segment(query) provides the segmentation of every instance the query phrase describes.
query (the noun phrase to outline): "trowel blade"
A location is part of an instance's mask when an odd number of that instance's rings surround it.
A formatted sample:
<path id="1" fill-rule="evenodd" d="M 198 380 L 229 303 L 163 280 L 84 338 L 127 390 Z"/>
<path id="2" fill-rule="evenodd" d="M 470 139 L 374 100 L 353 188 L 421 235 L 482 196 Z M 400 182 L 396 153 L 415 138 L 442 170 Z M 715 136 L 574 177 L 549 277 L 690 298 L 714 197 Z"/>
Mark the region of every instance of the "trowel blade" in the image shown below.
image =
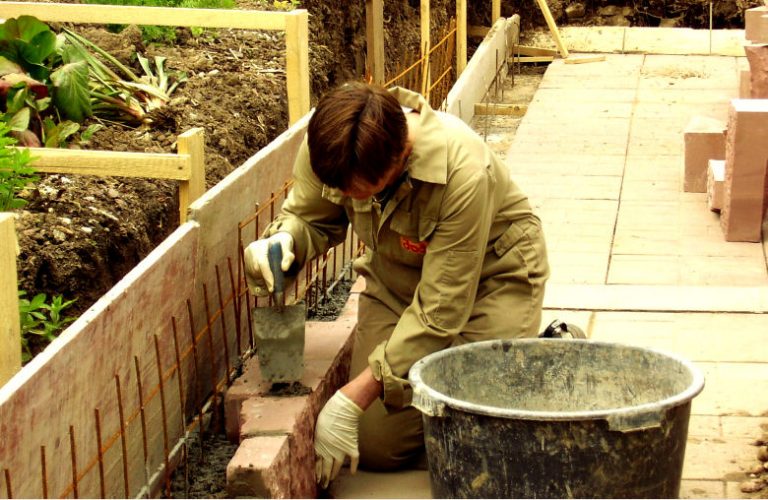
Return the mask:
<path id="1" fill-rule="evenodd" d="M 302 377 L 304 365 L 303 360 L 305 337 L 306 305 L 302 302 L 294 305 L 286 306 L 281 311 L 271 307 L 258 307 L 253 309 L 254 339 L 262 377 L 265 381 L 273 383 L 299 381 Z"/>

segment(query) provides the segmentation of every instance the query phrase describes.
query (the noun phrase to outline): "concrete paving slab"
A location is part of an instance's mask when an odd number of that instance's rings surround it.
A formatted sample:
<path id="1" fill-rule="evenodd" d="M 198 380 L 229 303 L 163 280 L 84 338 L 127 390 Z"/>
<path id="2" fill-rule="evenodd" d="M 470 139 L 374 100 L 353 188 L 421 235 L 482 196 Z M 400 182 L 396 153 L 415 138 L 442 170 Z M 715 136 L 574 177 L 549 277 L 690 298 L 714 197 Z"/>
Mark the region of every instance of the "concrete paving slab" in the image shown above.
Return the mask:
<path id="1" fill-rule="evenodd" d="M 687 442 L 685 460 L 683 470 L 683 477 L 690 480 L 694 479 L 699 480 L 714 479 L 725 480 L 743 480 L 748 466 L 754 459 L 755 449 L 750 446 L 746 440 L 735 438 L 702 438 L 691 436 Z"/>
<path id="2" fill-rule="evenodd" d="M 693 401 L 692 412 L 696 414 L 734 416 L 764 416 L 768 410 L 768 391 L 762 390 L 765 382 L 768 378 L 768 363 L 763 362 L 757 363 L 702 362 L 696 364 L 703 370 L 706 380 L 705 390 Z"/>
<path id="3" fill-rule="evenodd" d="M 710 285 L 757 286 L 764 285 L 766 280 L 764 266 L 753 258 L 742 257 L 660 255 L 624 255 L 613 252 L 611 258 L 611 262 L 607 280 L 607 284 L 647 284 L 709 286 Z"/>
<path id="4" fill-rule="evenodd" d="M 683 155 L 644 155 L 636 154 L 626 157 L 624 164 L 623 175 L 625 180 L 674 180 L 683 181 L 684 169 Z"/>
<path id="5" fill-rule="evenodd" d="M 725 498 L 725 484 L 723 481 L 715 480 L 691 480 L 683 479 L 681 483 L 680 498 Z"/>
<path id="6" fill-rule="evenodd" d="M 597 253 L 575 252 L 567 250 L 562 252 L 558 251 L 549 251 L 548 256 L 551 269 L 550 283 L 583 284 L 601 284 L 605 283 L 605 276 L 608 265 L 609 255 L 608 251 Z"/>
<path id="7" fill-rule="evenodd" d="M 765 360 L 765 353 L 750 347 L 758 344 L 765 339 L 764 328 L 765 318 L 760 314 L 687 313 L 635 312 L 621 312 L 599 311 L 594 313 L 592 332 L 592 339 L 613 342 L 621 342 L 646 348 L 659 349 L 679 354 L 695 362 L 712 362 L 725 361 L 735 363 L 759 363 Z"/>
<path id="8" fill-rule="evenodd" d="M 551 102 L 558 99 L 560 102 L 575 103 L 630 103 L 635 100 L 637 92 L 635 88 L 623 89 L 597 89 L 593 88 L 583 89 L 575 89 L 568 87 L 546 87 L 539 88 L 530 103 Z"/>
<path id="9" fill-rule="evenodd" d="M 540 198 L 562 198 L 591 200 L 596 199 L 611 199 L 618 200 L 621 187 L 621 177 L 615 176 L 581 175 L 565 175 L 533 173 L 529 174 L 515 174 L 514 179 L 520 188 L 531 197 Z M 567 189 L 562 188 L 567 185 Z"/>

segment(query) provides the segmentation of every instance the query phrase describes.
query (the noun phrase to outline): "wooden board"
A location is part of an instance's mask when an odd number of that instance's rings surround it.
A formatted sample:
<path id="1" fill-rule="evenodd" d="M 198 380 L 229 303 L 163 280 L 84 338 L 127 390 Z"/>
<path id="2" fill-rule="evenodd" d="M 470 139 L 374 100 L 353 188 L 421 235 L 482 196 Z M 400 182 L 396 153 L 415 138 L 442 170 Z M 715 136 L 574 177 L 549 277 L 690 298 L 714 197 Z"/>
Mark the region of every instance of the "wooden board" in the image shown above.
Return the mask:
<path id="1" fill-rule="evenodd" d="M 171 318 L 178 318 L 180 351 L 188 353 L 191 339 L 185 301 L 194 291 L 199 229 L 196 224 L 184 224 L 167 238 L 94 305 L 0 390 L 0 421 L 3 431 L 3 444 L 0 448 L 0 464 L 9 470 L 15 498 L 42 498 L 41 446 L 45 446 L 48 497 L 73 496 L 71 442 L 75 442 L 79 497 L 100 497 L 95 410 L 99 409 L 102 443 L 105 453 L 106 497 L 136 497 L 150 474 L 145 474 L 135 356 L 140 370 L 147 436 L 148 467 L 152 475 L 163 462 L 162 409 L 158 390 L 158 376 L 154 334 L 159 337 L 161 364 L 166 376 L 175 362 Z M 165 383 L 168 430 L 174 443 L 181 433 L 178 382 L 173 374 Z M 128 478 L 129 492 L 124 491 L 121 440 L 114 438 L 121 428 L 115 374 L 120 378 L 126 437 L 126 452 L 129 462 Z M 183 369 L 184 392 L 194 398 L 191 355 L 187 354 Z"/>
<path id="2" fill-rule="evenodd" d="M 43 21 L 64 21 L 76 23 L 129 23 L 141 25 L 151 25 L 223 28 L 278 30 L 285 30 L 286 19 L 291 14 L 284 12 L 246 11 L 223 9 L 207 9 L 95 5 L 19 2 L 15 1 L 2 1 L 0 5 L 0 18 L 9 18 L 24 15 L 31 15 Z"/>
<path id="3" fill-rule="evenodd" d="M 528 105 L 496 103 L 475 103 L 475 115 L 501 115 L 521 117 L 525 115 Z"/>
<path id="4" fill-rule="evenodd" d="M 0 213 L 0 387 L 21 368 L 20 330 L 18 306 L 16 260 L 18 249 L 15 228 L 15 217 L 10 213 Z"/>
<path id="5" fill-rule="evenodd" d="M 564 61 L 565 64 L 580 64 L 596 62 L 601 62 L 606 60 L 606 58 L 603 54 L 598 56 L 582 56 L 574 57 L 570 56 L 566 59 Z"/>

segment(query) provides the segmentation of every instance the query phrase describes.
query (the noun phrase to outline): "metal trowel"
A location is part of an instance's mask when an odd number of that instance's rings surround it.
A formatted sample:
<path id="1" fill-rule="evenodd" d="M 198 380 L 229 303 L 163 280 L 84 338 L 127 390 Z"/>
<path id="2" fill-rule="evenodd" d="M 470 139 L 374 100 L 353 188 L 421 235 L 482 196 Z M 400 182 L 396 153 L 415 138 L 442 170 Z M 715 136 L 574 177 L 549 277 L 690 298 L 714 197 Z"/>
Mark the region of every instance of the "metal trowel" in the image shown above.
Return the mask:
<path id="1" fill-rule="evenodd" d="M 285 305 L 285 277 L 281 267 L 282 255 L 282 246 L 278 243 L 271 243 L 268 248 L 268 259 L 270 268 L 274 277 L 274 288 L 272 294 L 272 306 L 254 307 L 253 316 L 254 336 L 260 368 L 263 380 L 273 383 L 292 383 L 300 380 L 304 367 L 303 359 L 305 338 L 306 304 L 302 301 L 291 305 Z"/>

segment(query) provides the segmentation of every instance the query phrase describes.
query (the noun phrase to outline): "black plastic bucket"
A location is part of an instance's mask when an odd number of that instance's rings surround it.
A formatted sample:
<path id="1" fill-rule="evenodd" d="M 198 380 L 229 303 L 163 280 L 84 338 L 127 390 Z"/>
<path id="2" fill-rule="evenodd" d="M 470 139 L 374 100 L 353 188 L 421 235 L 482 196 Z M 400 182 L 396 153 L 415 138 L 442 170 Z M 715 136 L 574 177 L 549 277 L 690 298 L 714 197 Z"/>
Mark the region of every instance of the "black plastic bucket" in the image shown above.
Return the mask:
<path id="1" fill-rule="evenodd" d="M 703 374 L 688 361 L 659 351 L 619 344 L 559 339 L 527 339 L 478 342 L 444 350 L 421 359 L 410 370 L 414 406 L 422 411 L 432 493 L 435 498 L 671 498 L 678 497 L 687 436 L 691 400 L 704 388 Z"/>

